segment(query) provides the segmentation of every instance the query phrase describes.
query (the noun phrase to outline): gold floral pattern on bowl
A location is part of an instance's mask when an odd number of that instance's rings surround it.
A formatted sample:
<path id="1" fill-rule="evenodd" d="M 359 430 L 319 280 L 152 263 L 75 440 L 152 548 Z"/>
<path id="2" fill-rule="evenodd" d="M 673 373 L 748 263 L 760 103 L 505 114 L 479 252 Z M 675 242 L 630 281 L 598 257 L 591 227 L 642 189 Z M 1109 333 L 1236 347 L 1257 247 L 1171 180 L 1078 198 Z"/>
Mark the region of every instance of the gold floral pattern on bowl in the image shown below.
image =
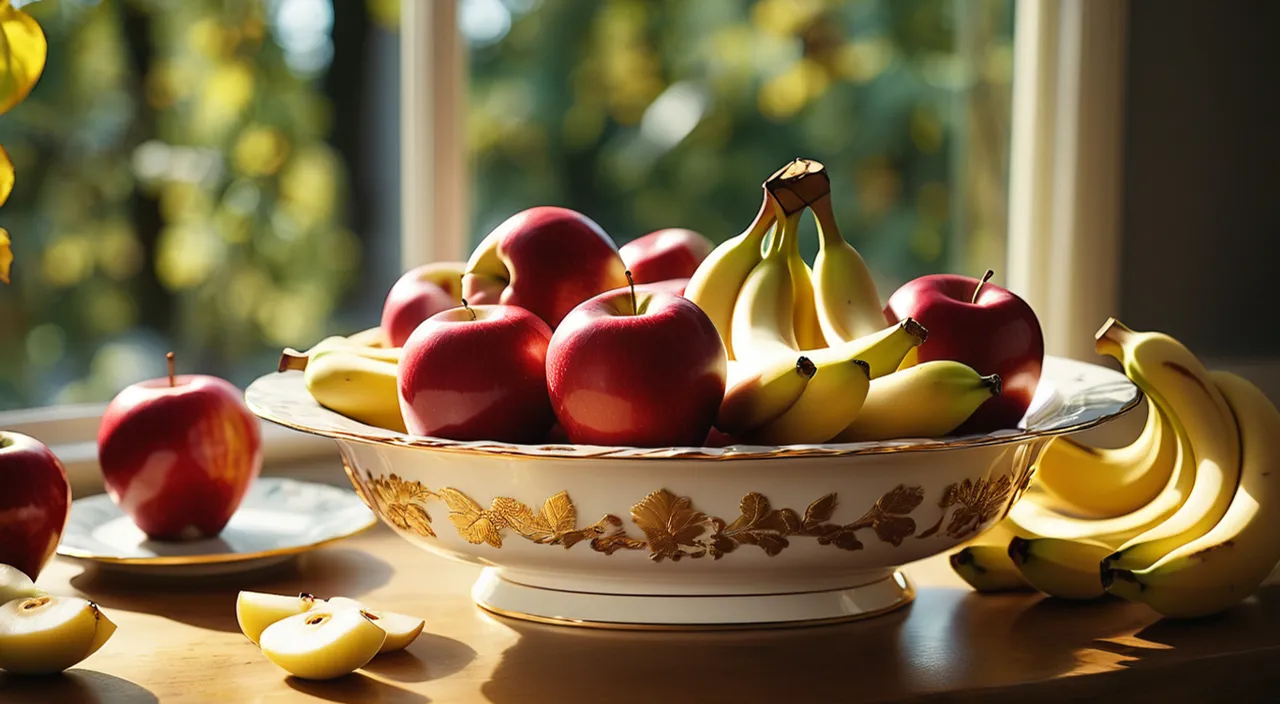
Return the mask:
<path id="1" fill-rule="evenodd" d="M 426 538 L 437 537 L 425 502 L 433 499 L 449 508 L 448 518 L 461 538 L 472 544 L 502 548 L 506 530 L 537 544 L 561 546 L 567 550 L 584 541 L 595 551 L 609 556 L 621 550 L 647 550 L 652 561 L 710 558 L 717 560 L 745 545 L 757 546 L 768 556 L 780 555 L 794 537 L 815 538 L 817 543 L 853 552 L 866 548 L 859 533 L 868 529 L 878 540 L 898 548 L 910 536 L 922 539 L 941 534 L 952 540 L 963 540 L 1004 515 L 1029 482 L 1032 470 L 1028 451 L 1015 459 L 1013 474 L 949 484 L 936 503 L 943 510 L 936 524 L 916 535 L 917 523 L 911 515 L 926 499 L 923 487 L 899 485 L 879 497 L 858 519 L 846 524 L 830 522 L 838 504 L 837 493 L 828 493 L 813 501 L 802 514 L 791 508 L 774 509 L 767 496 L 752 491 L 739 500 L 739 515 L 730 521 L 698 511 L 690 497 L 680 496 L 664 488 L 652 492 L 630 508 L 630 518 L 643 534 L 643 539 L 630 535 L 621 518 L 610 513 L 584 528 L 578 528 L 577 508 L 566 490 L 547 498 L 538 511 L 511 497 L 495 497 L 487 508 L 455 488 L 445 487 L 433 492 L 420 481 L 408 481 L 395 474 L 374 476 L 372 472 L 361 473 L 343 462 L 356 490 L 385 521 L 397 529 Z"/>

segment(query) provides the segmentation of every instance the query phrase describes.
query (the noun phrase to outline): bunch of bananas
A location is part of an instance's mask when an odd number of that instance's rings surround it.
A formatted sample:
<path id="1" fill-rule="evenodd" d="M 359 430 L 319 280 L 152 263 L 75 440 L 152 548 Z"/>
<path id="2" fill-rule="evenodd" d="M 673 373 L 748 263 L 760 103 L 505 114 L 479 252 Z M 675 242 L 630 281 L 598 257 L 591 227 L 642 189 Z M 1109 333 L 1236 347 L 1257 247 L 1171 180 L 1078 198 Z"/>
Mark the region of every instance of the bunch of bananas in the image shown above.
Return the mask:
<path id="1" fill-rule="evenodd" d="M 911 318 L 889 325 L 872 275 L 860 254 L 841 236 L 832 211 L 829 179 L 822 163 L 797 158 L 765 181 L 762 206 L 746 231 L 720 245 L 703 261 L 686 286 L 685 295 L 707 314 L 723 338 L 730 362 L 727 389 L 715 427 L 741 440 L 772 445 L 943 436 L 962 424 L 986 400 L 1001 392 L 999 376 L 983 376 L 962 363 L 943 361 L 912 365 L 907 358 L 928 336 L 924 328 Z M 822 240 L 812 269 L 800 256 L 799 227 L 805 209 L 813 213 Z"/>
<path id="2" fill-rule="evenodd" d="M 1280 536 L 1270 524 L 1270 514 L 1280 502 L 1280 472 L 1273 471 L 1280 462 L 1280 412 L 1256 386 L 1232 373 L 1209 370 L 1176 339 L 1158 332 L 1135 332 L 1112 318 L 1097 334 L 1097 351 L 1120 360 L 1127 375 L 1148 395 L 1148 414 L 1143 431 L 1133 443 L 1120 449 L 1094 449 L 1064 437 L 1050 441 L 1037 459 L 1034 484 L 999 525 L 950 557 L 953 568 L 980 592 L 1030 587 L 1063 599 L 1093 599 L 1108 593 L 1148 604 L 1166 617 L 1193 617 L 1217 613 L 1234 605 L 1256 590 L 1280 560 Z"/>

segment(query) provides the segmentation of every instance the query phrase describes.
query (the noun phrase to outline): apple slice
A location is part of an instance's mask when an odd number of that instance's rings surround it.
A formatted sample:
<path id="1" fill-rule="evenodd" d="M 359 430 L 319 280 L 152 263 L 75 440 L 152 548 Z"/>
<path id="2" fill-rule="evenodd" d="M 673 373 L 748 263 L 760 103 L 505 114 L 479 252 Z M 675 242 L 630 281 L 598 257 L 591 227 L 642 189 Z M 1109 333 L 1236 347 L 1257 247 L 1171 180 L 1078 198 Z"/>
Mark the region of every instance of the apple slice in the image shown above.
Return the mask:
<path id="1" fill-rule="evenodd" d="M 268 659 L 294 676 L 315 680 L 332 679 L 352 672 L 362 667 L 377 655 L 386 639 L 386 633 L 369 619 L 364 611 L 348 608 L 334 608 L 327 606 L 318 606 L 307 612 L 288 617 L 267 627 L 261 635 L 260 646 Z"/>
<path id="2" fill-rule="evenodd" d="M 315 606 L 318 602 L 311 594 L 303 593 L 293 596 L 245 591 L 241 591 L 237 597 L 236 611 L 237 619 L 242 632 L 257 645 L 264 630 L 271 625 L 288 617 L 308 611 Z"/>
<path id="3" fill-rule="evenodd" d="M 116 630 L 116 626 L 99 609 L 96 604 L 79 597 L 40 596 L 13 600 L 0 607 L 0 669 L 19 674 L 51 674 L 61 672 L 87 658 L 99 649 Z"/>
<path id="4" fill-rule="evenodd" d="M 424 628 L 424 620 L 404 614 L 367 609 L 361 602 L 345 597 L 332 597 L 325 602 L 333 608 L 350 608 L 363 611 L 374 623 L 386 632 L 386 639 L 379 653 L 393 652 L 404 649 L 418 637 Z"/>
<path id="5" fill-rule="evenodd" d="M 35 587 L 31 579 L 23 572 L 15 567 L 0 563 L 0 606 L 16 599 L 23 599 L 43 595 L 43 591 Z"/>

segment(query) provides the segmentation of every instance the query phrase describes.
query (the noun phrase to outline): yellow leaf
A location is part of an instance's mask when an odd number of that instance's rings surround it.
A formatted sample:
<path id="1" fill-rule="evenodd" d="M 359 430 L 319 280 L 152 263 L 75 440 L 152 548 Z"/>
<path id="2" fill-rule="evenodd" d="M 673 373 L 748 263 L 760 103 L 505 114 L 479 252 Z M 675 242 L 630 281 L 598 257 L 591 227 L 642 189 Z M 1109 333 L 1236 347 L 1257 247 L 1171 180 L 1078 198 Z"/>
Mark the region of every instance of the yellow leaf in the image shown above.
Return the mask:
<path id="1" fill-rule="evenodd" d="M 0 114 L 6 112 L 20 102 L 28 95 L 39 79 L 44 68 L 47 54 L 47 45 L 45 37 L 37 21 L 26 13 L 12 8 L 9 2 L 4 1 L 0 3 Z"/>
<path id="2" fill-rule="evenodd" d="M 15 174 L 13 165 L 7 152 L 1 145 L 0 148 L 0 206 L 4 205 L 11 193 L 15 182 Z"/>
<path id="3" fill-rule="evenodd" d="M 13 260 L 13 256 L 10 247 L 10 240 L 7 231 L 0 227 L 0 282 L 9 284 L 9 268 Z"/>

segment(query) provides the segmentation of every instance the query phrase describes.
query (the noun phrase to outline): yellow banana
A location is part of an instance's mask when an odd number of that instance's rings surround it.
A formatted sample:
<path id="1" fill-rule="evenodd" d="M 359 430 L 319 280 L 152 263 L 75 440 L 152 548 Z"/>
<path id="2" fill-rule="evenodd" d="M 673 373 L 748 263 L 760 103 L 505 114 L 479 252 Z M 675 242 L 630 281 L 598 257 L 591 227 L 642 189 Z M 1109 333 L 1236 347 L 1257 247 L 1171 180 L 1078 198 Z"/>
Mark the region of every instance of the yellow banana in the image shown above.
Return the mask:
<path id="1" fill-rule="evenodd" d="M 927 339 L 927 332 L 923 326 L 909 317 L 897 323 L 860 338 L 824 349 L 807 352 L 808 356 L 817 364 L 844 358 L 855 357 L 869 363 L 871 379 L 875 380 L 893 373 L 899 366 L 903 358 Z"/>
<path id="2" fill-rule="evenodd" d="M 816 371 L 816 367 L 806 356 L 780 357 L 773 363 L 757 366 L 738 361 L 729 362 L 728 384 L 715 425 L 720 431 L 734 435 L 745 433 L 778 417 L 795 403 Z"/>
<path id="3" fill-rule="evenodd" d="M 1168 418 L 1177 433 L 1188 441 L 1197 463 L 1195 483 L 1185 503 L 1164 521 L 1120 546 L 1107 560 L 1107 567 L 1132 571 L 1146 569 L 1179 546 L 1197 539 L 1209 532 L 1226 513 L 1240 476 L 1240 444 L 1236 419 L 1200 361 L 1183 345 L 1168 335 L 1152 332 L 1135 332 L 1111 318 L 1097 334 L 1097 350 L 1121 361 L 1127 374 Z"/>
<path id="4" fill-rule="evenodd" d="M 776 221 L 776 209 L 772 198 L 766 189 L 760 209 L 750 226 L 741 234 L 726 241 L 714 249 L 695 271 L 686 286 L 684 296 L 699 306 L 709 317 L 720 333 L 730 360 L 735 359 L 732 341 L 732 318 L 739 292 L 751 272 L 762 259 L 762 247 L 766 236 Z"/>
<path id="5" fill-rule="evenodd" d="M 1009 544 L 1008 554 L 1021 574 L 1035 589 L 1051 596 L 1067 599 L 1082 600 L 1098 598 L 1107 593 L 1102 582 L 1101 562 L 1114 550 L 1114 545 L 1091 541 L 1015 537 Z"/>
<path id="6" fill-rule="evenodd" d="M 1138 438 L 1127 446 L 1114 449 L 1093 448 L 1066 437 L 1054 438 L 1048 443 L 1036 462 L 1035 479 L 1061 511 L 1087 518 L 1104 518 L 1121 516 L 1136 511 L 1152 502 L 1168 484 L 1178 458 L 1178 438 L 1164 415 L 1155 404 L 1148 402 L 1146 425 Z"/>
<path id="7" fill-rule="evenodd" d="M 797 231 L 801 210 L 786 216 L 778 209 L 778 225 L 767 252 L 746 278 L 734 307 L 731 325 L 735 359 L 756 363 L 764 363 L 780 357 L 794 357 L 799 348 L 794 335 L 794 315 L 795 295 L 789 267 L 788 246 L 799 236 Z"/>
<path id="8" fill-rule="evenodd" d="M 358 348 L 366 350 L 373 356 L 398 361 L 400 356 L 400 348 L 385 348 L 385 340 L 380 327 L 373 327 L 345 336 L 330 336 L 323 339 L 305 351 L 300 352 L 292 348 L 286 348 L 282 353 L 278 366 L 278 371 L 297 370 L 304 370 L 310 357 L 324 350 L 340 348 Z"/>
<path id="9" fill-rule="evenodd" d="M 1195 482 L 1195 458 L 1187 442 L 1179 437 L 1175 468 L 1165 488 L 1148 504 L 1128 514 L 1100 519 L 1080 517 L 1059 512 L 1053 507 L 1054 503 L 1041 486 L 1035 483 L 1011 509 L 1006 520 L 1025 533 L 1045 537 L 1074 540 L 1078 539 L 1120 545 L 1154 528 L 1178 511 L 1190 495 Z"/>
<path id="10" fill-rule="evenodd" d="M 779 416 L 747 435 L 752 442 L 773 445 L 824 443 L 829 440 L 858 415 L 866 396 L 870 382 L 868 364 L 860 359 L 851 358 L 820 363 L 815 362 L 816 371 L 795 403 Z"/>
<path id="11" fill-rule="evenodd" d="M 959 550 L 949 556 L 950 565 L 961 578 L 977 591 L 982 593 L 1030 589 L 1030 585 L 1018 570 L 1009 555 L 1008 548 L 1011 541 L 1017 535 L 1003 520 L 981 536 L 970 541 Z"/>
<path id="12" fill-rule="evenodd" d="M 406 432 L 399 405 L 396 361 L 371 357 L 361 353 L 360 349 L 339 348 L 322 350 L 309 357 L 304 374 L 305 385 L 316 401 L 326 408 L 366 424 L 400 432 Z"/>
<path id="13" fill-rule="evenodd" d="M 882 302 L 870 270 L 861 256 L 843 237 L 838 228 L 832 207 L 831 199 L 828 195 L 810 204 L 820 235 L 820 246 L 814 262 L 813 275 L 818 321 L 827 343 L 833 345 L 872 334 L 887 324 Z"/>
<path id="14" fill-rule="evenodd" d="M 955 361 L 940 360 L 927 362 L 872 380 L 866 400 L 858 417 L 835 438 L 835 442 L 852 442 L 901 438 L 931 438 L 944 436 L 956 430 L 984 401 L 1001 393 L 1001 380 L 998 375 L 982 376 L 966 365 Z"/>
<path id="15" fill-rule="evenodd" d="M 1280 501 L 1280 411 L 1256 386 L 1235 374 L 1214 371 L 1209 377 L 1224 397 L 1239 427 L 1242 449 L 1241 476 L 1225 515 L 1209 532 L 1174 549 L 1151 566 L 1141 570 L 1112 570 L 1103 579 L 1111 581 L 1111 591 L 1127 598 L 1146 603 L 1165 616 L 1192 617 L 1217 613 L 1243 600 L 1261 585 L 1280 559 L 1280 536 L 1272 519 Z"/>
<path id="16" fill-rule="evenodd" d="M 806 351 L 824 348 L 827 344 L 822 332 L 817 313 L 812 272 L 810 268 L 801 256 L 799 246 L 799 236 L 792 238 L 788 246 L 788 268 L 791 275 L 795 299 L 794 318 L 794 328 L 796 340 L 800 350 Z"/>

